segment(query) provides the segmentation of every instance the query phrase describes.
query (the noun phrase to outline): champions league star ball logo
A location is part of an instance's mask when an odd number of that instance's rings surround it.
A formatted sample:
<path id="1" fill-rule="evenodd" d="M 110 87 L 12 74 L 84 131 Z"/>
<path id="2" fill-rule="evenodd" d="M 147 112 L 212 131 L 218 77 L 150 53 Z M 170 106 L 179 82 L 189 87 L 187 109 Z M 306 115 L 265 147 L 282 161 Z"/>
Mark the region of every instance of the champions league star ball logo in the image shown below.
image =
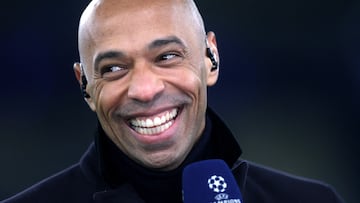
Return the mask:
<path id="1" fill-rule="evenodd" d="M 220 176 L 212 175 L 214 176 L 212 176 L 208 179 L 208 183 L 210 190 L 211 188 L 214 192 L 218 193 L 223 192 L 225 192 L 225 191 L 227 187 L 227 183 L 226 183 L 224 178 Z"/>
<path id="2" fill-rule="evenodd" d="M 213 175 L 208 179 L 208 183 L 209 189 L 218 194 L 213 198 L 218 201 L 210 202 L 213 203 L 242 203 L 240 199 L 238 198 L 231 198 L 228 193 L 224 193 L 228 187 L 228 185 L 225 180 L 222 176 Z"/>

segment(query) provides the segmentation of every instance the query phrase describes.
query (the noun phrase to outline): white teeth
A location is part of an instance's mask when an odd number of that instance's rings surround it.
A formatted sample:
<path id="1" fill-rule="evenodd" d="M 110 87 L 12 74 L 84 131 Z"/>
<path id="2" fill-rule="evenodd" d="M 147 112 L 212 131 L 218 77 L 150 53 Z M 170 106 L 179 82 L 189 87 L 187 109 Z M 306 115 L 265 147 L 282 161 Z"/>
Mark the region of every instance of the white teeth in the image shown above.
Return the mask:
<path id="1" fill-rule="evenodd" d="M 134 120 L 130 120 L 131 125 L 136 126 L 140 125 L 139 124 L 139 121 L 135 119 Z"/>
<path id="2" fill-rule="evenodd" d="M 154 120 L 153 124 L 156 126 L 161 125 L 161 119 L 159 117 L 155 117 Z"/>
<path id="3" fill-rule="evenodd" d="M 153 127 L 154 126 L 154 122 L 150 119 L 146 119 L 146 125 L 143 127 Z"/>
<path id="4" fill-rule="evenodd" d="M 165 115 L 165 119 L 168 120 L 170 119 L 170 115 L 168 111 Z"/>
<path id="5" fill-rule="evenodd" d="M 130 124 L 132 125 L 134 130 L 141 134 L 151 135 L 152 134 L 157 134 L 162 132 L 166 130 L 173 124 L 172 120 L 176 117 L 178 113 L 178 109 L 173 109 L 173 110 L 165 112 L 166 113 L 159 114 L 159 116 L 144 119 L 138 118 L 130 120 Z"/>
<path id="6" fill-rule="evenodd" d="M 161 121 L 159 122 L 164 123 L 165 123 L 167 119 L 165 118 L 167 117 L 163 116 L 161 117 Z"/>
<path id="7" fill-rule="evenodd" d="M 171 121 L 167 123 L 160 126 L 159 126 L 152 128 L 148 128 L 134 127 L 135 131 L 136 131 L 141 134 L 147 135 L 156 134 L 160 133 L 166 130 L 172 126 L 173 122 Z"/>

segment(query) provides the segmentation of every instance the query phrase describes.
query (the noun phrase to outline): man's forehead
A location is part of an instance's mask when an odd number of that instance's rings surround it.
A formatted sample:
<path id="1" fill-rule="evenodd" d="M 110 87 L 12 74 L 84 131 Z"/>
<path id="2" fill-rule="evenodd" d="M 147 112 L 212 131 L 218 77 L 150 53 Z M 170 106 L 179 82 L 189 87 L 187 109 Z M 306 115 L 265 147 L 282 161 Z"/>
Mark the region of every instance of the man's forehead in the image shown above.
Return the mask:
<path id="1" fill-rule="evenodd" d="M 134 47 L 136 42 L 139 46 L 148 43 L 149 40 L 153 40 L 157 38 L 172 35 L 183 36 L 190 31 L 190 28 L 196 32 L 196 37 L 199 33 L 203 37 L 204 30 L 201 17 L 198 12 L 194 3 L 192 0 L 103 0 L 93 0 L 84 12 L 80 21 L 79 34 L 79 49 L 81 57 L 93 55 L 92 51 L 95 45 L 99 49 L 104 46 L 110 47 L 119 46 L 127 47 L 128 41 Z M 112 43 L 116 35 L 116 44 Z M 146 30 L 146 36 L 144 34 L 143 30 Z M 186 25 L 187 29 L 182 28 Z M 100 41 L 101 46 L 98 45 Z"/>
<path id="2" fill-rule="evenodd" d="M 197 8 L 192 0 L 127 0 L 93 0 L 88 6 L 82 14 L 79 26 L 80 32 L 84 27 L 87 31 L 89 26 L 93 29 L 96 28 L 93 26 L 97 24 L 101 26 L 108 23 L 111 18 L 117 18 L 116 20 L 121 22 L 135 20 L 134 17 L 135 14 L 141 15 L 141 18 L 136 18 L 136 20 L 146 20 L 150 13 L 161 13 L 165 15 L 171 15 L 175 13 L 179 15 L 196 16 Z M 163 16 L 163 20 L 168 17 Z"/>
<path id="3" fill-rule="evenodd" d="M 191 0 L 93 0 L 89 5 L 84 13 L 88 13 L 105 14 L 108 12 L 125 12 L 137 9 L 153 7 L 160 6 L 167 6 L 172 5 L 181 6 L 185 7 L 187 4 L 187 6 L 193 1 Z"/>
<path id="4" fill-rule="evenodd" d="M 84 12 L 80 21 L 79 34 L 83 37 L 90 35 L 90 39 L 94 40 L 98 40 L 106 36 L 111 36 L 112 32 L 120 31 L 124 33 L 132 31 L 134 32 L 139 29 L 146 29 L 145 27 L 156 29 L 163 26 L 177 25 L 184 24 L 186 20 L 189 23 L 197 22 L 192 19 L 190 21 L 192 10 L 183 5 L 189 0 L 108 0 L 93 0 Z"/>

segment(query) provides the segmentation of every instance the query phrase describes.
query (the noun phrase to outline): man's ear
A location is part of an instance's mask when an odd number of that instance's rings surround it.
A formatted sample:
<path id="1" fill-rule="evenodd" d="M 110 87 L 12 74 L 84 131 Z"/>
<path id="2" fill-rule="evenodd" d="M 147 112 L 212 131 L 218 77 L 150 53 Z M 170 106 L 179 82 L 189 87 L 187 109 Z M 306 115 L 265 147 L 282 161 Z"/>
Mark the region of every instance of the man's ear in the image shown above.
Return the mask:
<path id="1" fill-rule="evenodd" d="M 208 32 L 206 38 L 206 47 L 207 45 L 205 52 L 206 56 L 205 58 L 205 62 L 207 70 L 207 85 L 210 86 L 214 85 L 217 82 L 219 74 L 219 66 L 220 62 L 219 59 L 219 55 L 217 47 L 216 37 L 214 32 Z"/>
<path id="2" fill-rule="evenodd" d="M 92 99 L 88 93 L 87 90 L 87 81 L 86 77 L 82 64 L 78 62 L 75 62 L 73 67 L 75 75 L 75 76 L 79 83 L 81 92 L 82 93 L 85 100 L 89 106 L 92 110 L 93 111 L 97 110 L 96 109 L 95 105 Z"/>

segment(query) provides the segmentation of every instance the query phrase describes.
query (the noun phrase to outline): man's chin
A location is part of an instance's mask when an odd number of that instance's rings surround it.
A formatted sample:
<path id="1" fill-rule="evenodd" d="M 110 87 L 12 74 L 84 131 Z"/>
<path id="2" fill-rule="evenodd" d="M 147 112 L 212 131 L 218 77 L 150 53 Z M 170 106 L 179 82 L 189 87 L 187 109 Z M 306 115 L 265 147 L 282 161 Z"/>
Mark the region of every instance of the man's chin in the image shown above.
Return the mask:
<path id="1" fill-rule="evenodd" d="M 167 154 L 157 153 L 159 154 L 153 154 L 152 156 L 148 157 L 148 159 L 143 161 L 142 164 L 143 165 L 147 168 L 158 171 L 168 171 L 173 170 L 179 167 L 185 158 L 176 158 L 171 155 Z"/>

